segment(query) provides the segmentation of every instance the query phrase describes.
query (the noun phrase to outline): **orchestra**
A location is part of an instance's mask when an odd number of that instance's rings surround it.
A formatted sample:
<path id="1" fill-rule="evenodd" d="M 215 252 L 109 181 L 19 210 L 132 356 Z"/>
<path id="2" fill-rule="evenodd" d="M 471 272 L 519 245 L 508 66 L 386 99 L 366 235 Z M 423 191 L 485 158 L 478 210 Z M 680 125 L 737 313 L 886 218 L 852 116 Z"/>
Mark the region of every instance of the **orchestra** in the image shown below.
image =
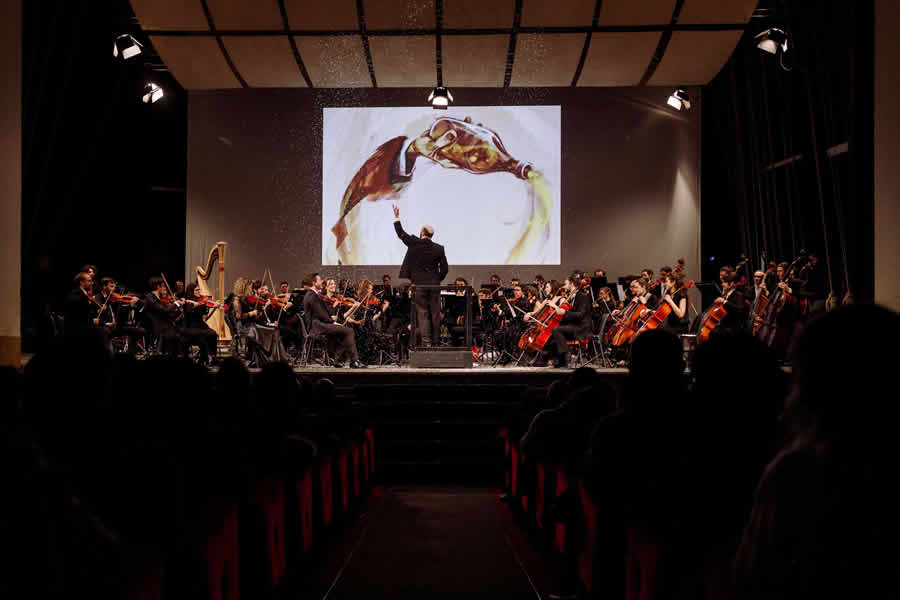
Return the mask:
<path id="1" fill-rule="evenodd" d="M 824 303 L 820 293 L 807 284 L 818 261 L 806 252 L 791 261 L 763 264 L 760 269 L 751 269 L 743 257 L 733 265 L 722 264 L 716 281 L 696 283 L 716 296 L 706 295 L 708 305 L 699 311 L 687 292 L 696 284 L 685 275 L 683 258 L 676 267 L 660 266 L 658 279 L 651 268 L 642 268 L 637 275 L 608 280 L 604 269 L 594 269 L 592 277 L 576 270 L 561 283 L 538 274 L 522 283 L 518 275 L 509 275 L 510 287 L 505 287 L 499 272 L 477 287 L 460 276 L 440 294 L 440 331 L 435 333 L 436 345 L 463 347 L 468 318 L 472 334 L 473 357 L 496 357 L 492 364 L 528 366 L 567 366 L 572 346 L 596 342 L 587 362 L 603 355 L 600 365 L 627 365 L 630 343 L 644 331 L 659 327 L 677 335 L 696 337 L 698 344 L 719 333 L 741 331 L 758 337 L 782 359 L 786 359 L 791 338 L 809 314 L 811 306 Z M 224 346 L 238 338 L 250 349 L 243 355 L 251 366 L 298 357 L 307 335 L 325 337 L 334 363 L 359 368 L 369 365 L 404 365 L 416 319 L 414 285 L 394 285 L 390 275 L 382 275 L 380 286 L 365 278 L 357 282 L 314 274 L 306 277 L 298 289 L 284 279 L 276 286 L 267 269 L 263 279 L 237 278 L 228 298 L 214 298 L 201 274 L 212 272 L 212 260 L 194 282 L 178 280 L 173 290 L 163 275 L 149 278 L 147 293 L 140 294 L 107 275 L 100 280 L 96 266 L 86 265 L 75 277 L 73 290 L 66 296 L 61 311 L 67 336 L 97 330 L 113 351 L 143 356 L 157 354 L 194 356 L 201 365 L 215 365 Z M 218 312 L 228 324 L 226 340 L 221 325 L 212 325 Z"/>

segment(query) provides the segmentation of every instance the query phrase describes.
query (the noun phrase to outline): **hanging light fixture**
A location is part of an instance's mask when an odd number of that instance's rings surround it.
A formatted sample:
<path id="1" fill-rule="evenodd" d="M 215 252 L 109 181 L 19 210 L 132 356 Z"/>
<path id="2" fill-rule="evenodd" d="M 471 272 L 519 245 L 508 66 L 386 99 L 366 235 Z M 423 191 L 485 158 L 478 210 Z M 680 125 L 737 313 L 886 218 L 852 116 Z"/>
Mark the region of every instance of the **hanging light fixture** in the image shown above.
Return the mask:
<path id="1" fill-rule="evenodd" d="M 667 104 L 680 112 L 683 108 L 687 110 L 691 109 L 691 104 L 689 96 L 684 88 L 677 88 L 670 96 L 668 99 Z"/>
<path id="2" fill-rule="evenodd" d="M 789 49 L 789 37 L 785 31 L 777 27 L 773 27 L 758 34 L 755 39 L 760 40 L 756 43 L 758 48 L 770 54 L 777 54 L 779 50 L 783 53 L 787 53 Z"/>
<path id="3" fill-rule="evenodd" d="M 141 53 L 142 46 L 134 37 L 129 34 L 123 34 L 118 36 L 114 42 L 114 47 L 113 56 L 117 59 L 120 55 L 124 61 Z"/>
<path id="4" fill-rule="evenodd" d="M 453 101 L 453 97 L 449 90 L 442 86 L 440 86 L 433 89 L 428 98 L 428 102 L 432 104 L 432 108 L 445 110 Z"/>
<path id="5" fill-rule="evenodd" d="M 155 83 L 151 82 L 145 85 L 145 93 L 142 98 L 143 103 L 147 104 L 151 104 L 156 102 L 164 96 L 163 89 Z"/>

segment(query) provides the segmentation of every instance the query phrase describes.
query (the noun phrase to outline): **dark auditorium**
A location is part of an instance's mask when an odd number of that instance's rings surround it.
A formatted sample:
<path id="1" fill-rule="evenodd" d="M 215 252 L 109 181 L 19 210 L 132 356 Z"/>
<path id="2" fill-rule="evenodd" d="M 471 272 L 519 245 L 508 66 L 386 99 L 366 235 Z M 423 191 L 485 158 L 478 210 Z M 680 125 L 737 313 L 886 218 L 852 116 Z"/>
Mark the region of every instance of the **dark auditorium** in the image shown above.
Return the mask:
<path id="1" fill-rule="evenodd" d="M 164 600 L 796 600 L 900 598 L 900 493 L 893 482 L 900 404 L 891 398 L 900 332 L 900 111 L 900 4 L 891 0 L 171 0 L 0 0 L 0 257 L 0 278 L 16 296 L 0 306 L 1 539 L 6 548 L 0 598 Z"/>

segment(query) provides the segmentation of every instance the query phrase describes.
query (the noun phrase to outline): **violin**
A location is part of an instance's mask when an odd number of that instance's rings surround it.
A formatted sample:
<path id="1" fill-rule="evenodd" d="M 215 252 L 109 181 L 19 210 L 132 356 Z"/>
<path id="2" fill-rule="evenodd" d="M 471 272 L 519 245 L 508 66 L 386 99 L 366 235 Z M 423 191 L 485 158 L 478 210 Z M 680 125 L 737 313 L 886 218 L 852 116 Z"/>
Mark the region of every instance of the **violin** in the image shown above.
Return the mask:
<path id="1" fill-rule="evenodd" d="M 124 294 L 120 294 L 113 292 L 110 296 L 108 300 L 109 302 L 122 303 L 129 303 L 141 299 L 135 295 Z M 169 301 L 167 296 L 165 301 Z"/>
<path id="2" fill-rule="evenodd" d="M 212 298 L 207 296 L 200 296 L 200 300 L 192 300 L 186 299 L 185 302 L 196 306 L 204 306 L 215 309 L 221 308 L 226 311 L 229 307 L 223 303 L 219 302 Z"/>

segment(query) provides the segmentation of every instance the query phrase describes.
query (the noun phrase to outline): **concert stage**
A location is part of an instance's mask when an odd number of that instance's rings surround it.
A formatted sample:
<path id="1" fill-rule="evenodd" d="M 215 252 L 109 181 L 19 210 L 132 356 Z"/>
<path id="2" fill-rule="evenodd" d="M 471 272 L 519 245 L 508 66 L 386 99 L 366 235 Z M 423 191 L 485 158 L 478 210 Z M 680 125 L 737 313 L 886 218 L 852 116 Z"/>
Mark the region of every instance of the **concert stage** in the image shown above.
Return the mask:
<path id="1" fill-rule="evenodd" d="M 340 405 L 351 404 L 375 431 L 377 452 L 376 459 L 379 480 L 387 482 L 432 482 L 497 483 L 502 481 L 503 442 L 497 437 L 501 429 L 512 426 L 519 437 L 535 412 L 546 407 L 547 386 L 569 375 L 573 369 L 476 366 L 470 369 L 428 369 L 393 366 L 358 369 L 313 367 L 295 369 L 296 373 L 314 380 L 325 377 L 335 382 Z M 597 369 L 601 379 L 620 390 L 627 375 L 627 369 Z"/>

